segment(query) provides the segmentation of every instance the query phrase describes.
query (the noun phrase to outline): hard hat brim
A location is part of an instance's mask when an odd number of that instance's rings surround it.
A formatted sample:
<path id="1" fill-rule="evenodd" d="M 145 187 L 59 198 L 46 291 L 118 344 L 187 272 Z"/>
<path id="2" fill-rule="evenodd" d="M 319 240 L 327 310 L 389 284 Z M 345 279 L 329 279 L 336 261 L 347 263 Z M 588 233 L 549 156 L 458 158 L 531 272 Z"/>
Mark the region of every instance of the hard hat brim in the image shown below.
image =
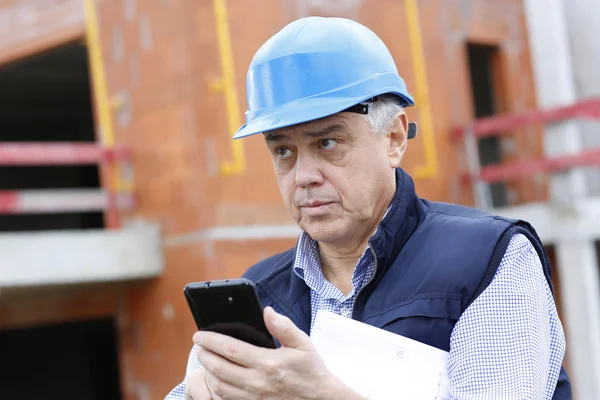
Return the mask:
<path id="1" fill-rule="evenodd" d="M 414 106 L 414 100 L 403 90 L 404 82 L 395 74 L 382 74 L 374 78 L 334 91 L 294 101 L 277 107 L 255 112 L 249 122 L 240 127 L 238 131 L 234 134 L 233 139 L 238 139 L 261 133 L 275 130 L 312 121 L 333 115 L 375 96 L 387 93 L 397 95 L 401 100 L 404 107 Z M 366 92 L 370 86 L 373 90 Z"/>

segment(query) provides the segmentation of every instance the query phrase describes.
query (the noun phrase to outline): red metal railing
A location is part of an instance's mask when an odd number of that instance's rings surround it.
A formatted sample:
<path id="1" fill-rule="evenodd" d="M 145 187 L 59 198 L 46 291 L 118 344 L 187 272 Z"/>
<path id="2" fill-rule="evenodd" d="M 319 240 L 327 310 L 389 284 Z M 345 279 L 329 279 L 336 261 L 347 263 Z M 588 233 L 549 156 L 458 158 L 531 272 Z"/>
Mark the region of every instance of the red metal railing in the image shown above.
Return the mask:
<path id="1" fill-rule="evenodd" d="M 600 99 L 590 99 L 572 105 L 545 110 L 530 110 L 522 113 L 501 115 L 481 118 L 466 126 L 454 129 L 451 134 L 455 139 L 465 139 L 465 143 L 469 152 L 473 154 L 474 141 L 478 138 L 506 135 L 512 133 L 511 130 L 521 128 L 526 125 L 554 123 L 574 118 L 600 119 Z M 480 167 L 477 159 L 477 165 L 471 168 L 469 172 L 462 175 L 462 181 L 467 184 L 475 181 L 490 183 L 505 181 L 538 173 L 548 173 L 577 167 L 592 166 L 600 166 L 600 148 L 594 148 L 579 153 L 553 157 L 544 157 L 537 159 L 491 165 Z"/>
<path id="2" fill-rule="evenodd" d="M 110 189 L 69 189 L 0 191 L 0 214 L 47 213 L 97 211 L 113 212 L 133 209 L 135 202 L 131 190 L 118 191 Z M 37 166 L 60 165 L 88 165 L 110 163 L 119 163 L 124 165 L 130 162 L 130 152 L 126 149 L 121 147 L 107 148 L 95 143 L 0 143 L 0 166 L 21 166 L 26 165 Z"/>
<path id="3" fill-rule="evenodd" d="M 600 119 L 600 98 L 593 98 L 576 103 L 572 105 L 543 110 L 534 109 L 519 113 L 501 115 L 479 118 L 469 125 L 455 128 L 451 133 L 453 137 L 458 138 L 464 137 L 470 129 L 477 138 L 493 136 L 498 136 L 508 134 L 510 130 L 532 124 L 545 124 L 562 121 L 566 119 L 577 118 L 581 118 Z"/>
<path id="4" fill-rule="evenodd" d="M 95 164 L 105 162 L 125 162 L 130 160 L 130 152 L 124 148 L 104 148 L 97 144 L 91 143 L 35 143 L 8 143 L 0 144 L 0 165 L 36 165 Z"/>

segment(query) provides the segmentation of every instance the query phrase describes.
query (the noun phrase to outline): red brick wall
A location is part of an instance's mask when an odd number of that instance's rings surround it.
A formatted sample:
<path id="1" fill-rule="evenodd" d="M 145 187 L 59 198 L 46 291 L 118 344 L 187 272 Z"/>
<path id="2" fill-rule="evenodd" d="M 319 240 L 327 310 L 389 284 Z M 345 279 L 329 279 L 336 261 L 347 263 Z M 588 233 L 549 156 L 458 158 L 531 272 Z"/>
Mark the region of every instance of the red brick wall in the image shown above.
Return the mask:
<path id="1" fill-rule="evenodd" d="M 219 174 L 219 163 L 232 158 L 224 94 L 209 89 L 222 75 L 212 0 L 97 0 L 109 95 L 122 95 L 122 107 L 114 110 L 116 141 L 133 149 L 136 194 L 140 203 L 134 215 L 161 223 L 165 240 L 165 273 L 155 281 L 125 284 L 119 293 L 107 294 L 109 307 L 102 312 L 115 312 L 119 318 L 124 399 L 162 399 L 170 388 L 182 379 L 194 328 L 181 291 L 188 281 L 239 276 L 248 266 L 269 255 L 293 246 L 295 239 L 231 241 L 194 240 L 194 234 L 216 226 L 292 224 L 278 193 L 270 160 L 260 135 L 244 140 L 247 169 L 239 176 L 224 177 Z M 468 40 L 500 44 L 506 111 L 516 111 L 533 106 L 534 98 L 521 0 L 500 1 L 478 0 L 463 1 L 431 0 L 419 2 L 431 106 L 439 167 L 437 177 L 416 181 L 420 194 L 431 199 L 471 203 L 470 190 L 458 184 L 457 173 L 463 166 L 461 147 L 454 144 L 447 136 L 453 125 L 468 122 L 473 116 L 464 43 Z M 245 109 L 245 72 L 254 52 L 264 41 L 297 15 L 299 8 L 295 0 L 263 0 L 256 2 L 227 0 L 240 113 Z M 389 46 L 410 89 L 416 91 L 402 0 L 378 0 L 357 2 L 360 8 L 335 14 L 353 16 L 374 30 Z M 403 166 L 410 172 L 424 162 L 423 141 L 412 141 Z M 535 155 L 539 153 L 539 139 L 518 139 L 518 149 Z M 80 316 L 99 308 L 75 298 L 68 301 L 80 311 L 68 314 Z M 518 184 L 522 198 L 531 197 L 530 184 Z M 409 112 L 410 117 L 420 121 L 417 107 Z M 301 9 L 308 13 L 327 12 L 311 7 Z M 0 62 L 9 51 L 0 47 Z M 184 235 L 191 235 L 184 244 L 176 244 Z M 6 9 L 7 0 L 0 0 L 0 10 Z"/>

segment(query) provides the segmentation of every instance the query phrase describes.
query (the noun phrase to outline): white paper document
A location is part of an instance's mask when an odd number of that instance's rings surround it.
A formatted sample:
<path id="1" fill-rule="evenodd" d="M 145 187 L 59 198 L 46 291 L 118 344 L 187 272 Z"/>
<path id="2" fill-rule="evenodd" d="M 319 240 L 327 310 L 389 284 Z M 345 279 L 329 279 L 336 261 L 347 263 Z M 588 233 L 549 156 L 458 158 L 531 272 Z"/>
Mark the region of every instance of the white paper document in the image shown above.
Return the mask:
<path id="1" fill-rule="evenodd" d="M 448 400 L 448 380 L 447 371 L 448 353 L 439 349 L 422 343 L 327 311 L 319 311 L 311 336 L 311 339 L 329 370 L 357 393 L 371 400 Z"/>

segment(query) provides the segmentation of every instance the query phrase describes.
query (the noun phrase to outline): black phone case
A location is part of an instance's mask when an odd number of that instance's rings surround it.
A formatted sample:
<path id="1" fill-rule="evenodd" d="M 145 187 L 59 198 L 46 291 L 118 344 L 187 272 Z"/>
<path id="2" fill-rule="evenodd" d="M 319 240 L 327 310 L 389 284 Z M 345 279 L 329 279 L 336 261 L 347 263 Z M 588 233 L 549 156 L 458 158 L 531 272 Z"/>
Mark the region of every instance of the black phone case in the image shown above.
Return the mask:
<path id="1" fill-rule="evenodd" d="M 204 331 L 212 331 L 227 335 L 260 347 L 275 348 L 275 344 L 272 336 L 268 331 L 264 323 L 261 304 L 252 281 L 243 278 L 198 282 L 193 282 L 186 285 L 184 289 L 185 296 L 198 329 Z"/>

